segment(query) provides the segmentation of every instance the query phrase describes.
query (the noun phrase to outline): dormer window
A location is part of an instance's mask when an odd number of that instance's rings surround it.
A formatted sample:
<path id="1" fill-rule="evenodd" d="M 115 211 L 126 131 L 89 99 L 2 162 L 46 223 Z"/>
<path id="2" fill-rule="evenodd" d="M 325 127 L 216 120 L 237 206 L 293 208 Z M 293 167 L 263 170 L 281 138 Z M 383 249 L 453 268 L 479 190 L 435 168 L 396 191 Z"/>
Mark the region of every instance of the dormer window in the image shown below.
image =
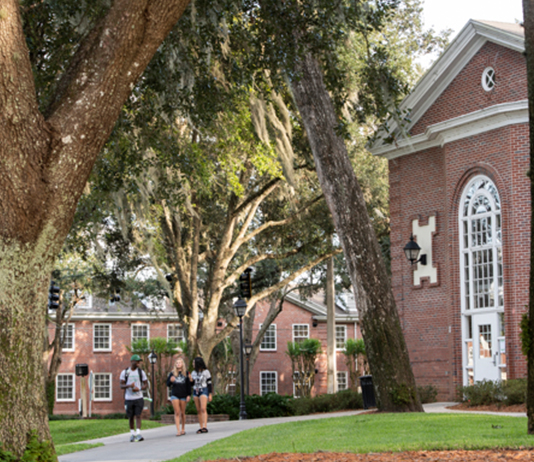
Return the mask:
<path id="1" fill-rule="evenodd" d="M 492 67 L 488 67 L 483 71 L 482 78 L 482 85 L 485 91 L 491 91 L 495 86 L 496 81 L 495 76 L 495 71 Z"/>

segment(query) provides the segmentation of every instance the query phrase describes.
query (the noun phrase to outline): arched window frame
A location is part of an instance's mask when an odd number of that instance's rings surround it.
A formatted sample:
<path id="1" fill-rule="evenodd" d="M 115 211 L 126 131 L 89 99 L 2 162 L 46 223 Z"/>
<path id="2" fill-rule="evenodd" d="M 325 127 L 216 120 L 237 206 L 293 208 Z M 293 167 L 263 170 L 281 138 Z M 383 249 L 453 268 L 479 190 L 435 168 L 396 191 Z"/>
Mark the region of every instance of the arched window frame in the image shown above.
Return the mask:
<path id="1" fill-rule="evenodd" d="M 502 221 L 500 195 L 494 183 L 487 176 L 479 175 L 470 180 L 462 195 L 459 212 L 460 259 L 461 277 L 461 301 L 462 313 L 489 311 L 504 311 L 503 277 L 502 266 Z M 479 290 L 484 284 L 484 270 L 489 268 L 487 261 L 491 257 L 492 283 L 492 289 L 486 292 L 490 302 L 486 303 L 486 296 Z M 486 199 L 492 210 L 481 213 L 473 213 L 473 208 L 479 196 Z M 491 231 L 489 234 L 484 231 L 484 218 Z M 473 264 L 475 258 L 481 263 L 477 269 Z M 474 221 L 478 221 L 473 228 Z"/>

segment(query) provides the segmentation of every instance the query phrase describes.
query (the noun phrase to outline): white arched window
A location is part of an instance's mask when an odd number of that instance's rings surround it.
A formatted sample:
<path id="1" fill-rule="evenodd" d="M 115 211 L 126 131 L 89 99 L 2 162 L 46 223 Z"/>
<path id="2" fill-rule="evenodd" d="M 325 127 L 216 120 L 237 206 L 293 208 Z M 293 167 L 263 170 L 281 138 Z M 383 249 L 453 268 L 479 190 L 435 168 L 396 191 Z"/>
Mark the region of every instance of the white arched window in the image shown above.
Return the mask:
<path id="1" fill-rule="evenodd" d="M 464 366 L 464 384 L 484 379 L 494 380 L 505 377 L 506 357 L 505 353 L 502 239 L 501 203 L 498 191 L 493 182 L 487 177 L 480 175 L 473 178 L 465 188 L 460 202 L 459 217 L 461 288 L 462 327 Z"/>

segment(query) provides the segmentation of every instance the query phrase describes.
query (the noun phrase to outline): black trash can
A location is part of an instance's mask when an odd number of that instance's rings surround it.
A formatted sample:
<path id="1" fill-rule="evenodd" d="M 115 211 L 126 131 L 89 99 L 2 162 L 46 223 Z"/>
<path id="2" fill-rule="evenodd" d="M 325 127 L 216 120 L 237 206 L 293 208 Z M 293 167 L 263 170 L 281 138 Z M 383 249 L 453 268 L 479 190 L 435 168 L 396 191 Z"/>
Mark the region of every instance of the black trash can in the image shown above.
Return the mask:
<path id="1" fill-rule="evenodd" d="M 362 393 L 363 405 L 364 409 L 367 409 L 376 407 L 376 403 L 373 383 L 371 375 L 367 375 L 359 377 Z"/>

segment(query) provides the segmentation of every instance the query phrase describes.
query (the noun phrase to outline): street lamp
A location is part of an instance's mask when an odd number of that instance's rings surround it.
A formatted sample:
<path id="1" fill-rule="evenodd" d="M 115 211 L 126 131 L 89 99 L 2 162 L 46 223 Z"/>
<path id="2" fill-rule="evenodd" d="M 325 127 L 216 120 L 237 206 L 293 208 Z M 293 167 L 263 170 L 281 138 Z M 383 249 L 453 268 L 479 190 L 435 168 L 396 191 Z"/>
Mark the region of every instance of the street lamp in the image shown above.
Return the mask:
<path id="1" fill-rule="evenodd" d="M 251 352 L 252 354 L 253 345 L 247 340 L 244 346 L 244 351 L 246 356 L 247 362 L 247 367 L 246 382 L 247 386 L 246 387 L 246 392 L 248 396 L 250 393 L 249 387 L 249 383 L 250 369 L 249 371 L 250 363 L 249 363 Z"/>
<path id="2" fill-rule="evenodd" d="M 240 298 L 234 304 L 234 309 L 236 314 L 239 318 L 240 322 L 239 326 L 240 328 L 240 376 L 241 380 L 240 393 L 240 407 L 239 420 L 246 420 L 247 418 L 245 402 L 244 397 L 244 387 L 243 346 L 243 332 L 242 321 L 246 311 L 247 305 L 246 301 Z"/>
<path id="3" fill-rule="evenodd" d="M 155 365 L 157 361 L 157 354 L 152 350 L 148 357 L 149 361 L 151 364 L 151 373 L 152 391 L 151 412 L 151 417 L 154 417 L 155 414 L 154 409 L 154 402 L 156 398 L 155 378 L 154 369 Z"/>

